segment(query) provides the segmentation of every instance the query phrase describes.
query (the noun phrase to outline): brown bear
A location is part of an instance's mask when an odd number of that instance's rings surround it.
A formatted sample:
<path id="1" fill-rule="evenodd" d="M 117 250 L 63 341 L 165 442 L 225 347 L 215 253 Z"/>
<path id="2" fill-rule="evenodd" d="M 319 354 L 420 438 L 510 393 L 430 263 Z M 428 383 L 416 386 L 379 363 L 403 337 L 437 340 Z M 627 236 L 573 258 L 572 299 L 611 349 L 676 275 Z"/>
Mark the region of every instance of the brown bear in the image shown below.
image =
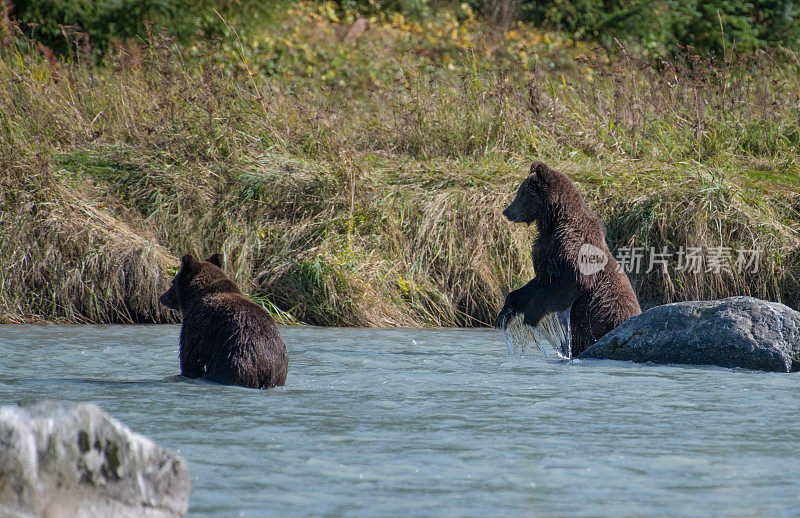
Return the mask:
<path id="1" fill-rule="evenodd" d="M 565 351 L 565 356 L 576 356 L 631 316 L 642 312 L 628 277 L 620 270 L 605 241 L 605 230 L 598 217 L 589 210 L 576 187 L 565 175 L 540 162 L 533 162 L 529 176 L 522 182 L 512 203 L 503 211 L 503 215 L 512 222 L 535 223 L 538 231 L 532 250 L 535 278 L 523 287 L 508 294 L 495 324 L 497 328 L 504 329 L 515 315 L 524 313 L 524 324 L 535 328 L 547 314 L 567 314 L 571 331 L 571 351 Z"/>
<path id="2" fill-rule="evenodd" d="M 214 254 L 205 261 L 199 261 L 189 254 L 182 256 L 181 266 L 168 291 L 161 296 L 160 302 L 169 308 L 181 311 L 180 354 L 181 374 L 189 378 L 204 378 L 218 383 L 256 388 L 267 388 L 285 384 L 288 367 L 288 354 L 274 321 L 266 311 L 246 298 L 235 283 L 221 271 L 221 254 Z"/>

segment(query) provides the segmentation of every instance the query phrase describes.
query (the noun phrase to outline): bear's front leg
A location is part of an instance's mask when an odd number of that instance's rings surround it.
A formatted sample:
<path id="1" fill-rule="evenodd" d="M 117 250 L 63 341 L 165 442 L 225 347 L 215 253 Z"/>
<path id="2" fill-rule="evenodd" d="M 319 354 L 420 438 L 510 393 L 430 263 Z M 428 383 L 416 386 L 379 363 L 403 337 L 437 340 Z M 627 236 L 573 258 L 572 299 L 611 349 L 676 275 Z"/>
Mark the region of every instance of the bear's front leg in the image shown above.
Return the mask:
<path id="1" fill-rule="evenodd" d="M 536 327 L 544 316 L 548 314 L 562 312 L 571 307 L 573 303 L 578 296 L 580 290 L 576 283 L 565 280 L 553 283 L 538 283 L 532 286 L 528 293 L 528 297 L 524 309 L 524 324 L 531 327 Z"/>
<path id="2" fill-rule="evenodd" d="M 499 314 L 493 326 L 498 329 L 504 329 L 514 315 L 524 312 L 531 295 L 536 289 L 538 282 L 536 277 L 523 287 L 511 292 L 506 296 L 504 305 Z"/>

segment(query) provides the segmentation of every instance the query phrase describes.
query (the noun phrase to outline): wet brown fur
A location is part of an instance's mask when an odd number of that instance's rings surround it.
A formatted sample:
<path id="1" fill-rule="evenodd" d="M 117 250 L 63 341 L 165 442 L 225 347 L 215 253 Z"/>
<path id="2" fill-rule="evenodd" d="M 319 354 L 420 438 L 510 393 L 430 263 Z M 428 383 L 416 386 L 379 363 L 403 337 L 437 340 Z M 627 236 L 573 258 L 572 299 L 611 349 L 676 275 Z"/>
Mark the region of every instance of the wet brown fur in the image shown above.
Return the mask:
<path id="1" fill-rule="evenodd" d="M 566 176 L 540 162 L 533 162 L 530 174 L 522 183 L 515 199 L 503 214 L 514 222 L 535 223 L 538 231 L 532 250 L 535 278 L 525 286 L 508 294 L 505 304 L 496 323 L 496 327 L 504 327 L 513 314 L 525 312 L 525 324 L 535 326 L 545 314 L 564 310 L 572 305 L 570 320 L 572 331 L 572 355 L 576 356 L 631 316 L 641 313 L 638 301 L 627 276 L 620 270 L 605 241 L 605 230 L 599 219 L 586 206 L 578 190 Z M 607 255 L 608 261 L 603 270 L 591 275 L 582 275 L 578 266 L 578 252 L 585 243 L 593 244 Z"/>
<path id="2" fill-rule="evenodd" d="M 198 261 L 188 254 L 182 258 L 182 265 L 170 288 L 159 300 L 168 307 L 180 310 L 183 316 L 180 337 L 180 362 L 182 375 L 191 378 L 202 377 L 219 383 L 256 388 L 266 388 L 285 384 L 288 368 L 288 354 L 274 321 L 266 311 L 246 298 L 234 282 L 221 271 L 221 255 L 215 254 L 205 261 Z"/>

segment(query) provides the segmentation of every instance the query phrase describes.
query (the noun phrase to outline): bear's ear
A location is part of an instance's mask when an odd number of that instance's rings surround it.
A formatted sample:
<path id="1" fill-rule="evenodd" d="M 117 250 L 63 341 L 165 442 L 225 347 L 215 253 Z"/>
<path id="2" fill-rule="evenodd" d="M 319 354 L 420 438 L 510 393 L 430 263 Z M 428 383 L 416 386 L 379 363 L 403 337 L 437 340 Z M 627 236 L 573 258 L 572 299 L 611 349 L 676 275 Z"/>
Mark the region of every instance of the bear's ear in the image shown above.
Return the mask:
<path id="1" fill-rule="evenodd" d="M 221 269 L 222 267 L 222 254 L 217 253 L 212 255 L 208 258 L 205 260 L 213 264 Z"/>
<path id="2" fill-rule="evenodd" d="M 530 170 L 530 174 L 535 174 L 537 178 L 542 181 L 546 181 L 549 174 L 551 170 L 547 165 L 542 162 L 536 161 L 531 166 Z"/>
<path id="3" fill-rule="evenodd" d="M 197 262 L 195 258 L 191 254 L 187 254 L 182 257 L 181 261 L 182 265 L 181 264 L 182 269 L 191 270 L 195 266 Z"/>

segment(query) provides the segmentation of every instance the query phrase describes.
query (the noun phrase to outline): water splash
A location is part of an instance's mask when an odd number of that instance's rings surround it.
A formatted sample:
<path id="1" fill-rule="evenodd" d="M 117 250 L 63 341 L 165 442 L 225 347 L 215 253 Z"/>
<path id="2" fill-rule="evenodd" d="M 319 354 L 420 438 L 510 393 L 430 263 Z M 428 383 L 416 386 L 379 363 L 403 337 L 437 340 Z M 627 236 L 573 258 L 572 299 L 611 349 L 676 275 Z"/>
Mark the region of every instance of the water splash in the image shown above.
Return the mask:
<path id="1" fill-rule="evenodd" d="M 536 328 L 544 335 L 548 342 L 554 346 L 561 357 L 571 359 L 571 326 L 570 321 L 571 305 L 566 310 L 546 315 Z"/>
<path id="2" fill-rule="evenodd" d="M 545 315 L 535 328 L 524 324 L 524 314 L 520 313 L 515 315 L 508 320 L 502 332 L 505 341 L 510 355 L 523 354 L 526 347 L 537 347 L 546 357 L 550 357 L 545 344 L 550 344 L 559 356 L 567 359 L 571 358 L 571 342 L 570 307 L 563 311 Z"/>
<path id="3" fill-rule="evenodd" d="M 540 338 L 533 327 L 528 326 L 524 324 L 524 314 L 520 313 L 513 316 L 507 321 L 505 326 L 501 331 L 507 346 L 510 355 L 523 354 L 527 346 L 538 346 L 543 353 L 547 355 L 546 349 L 543 348 Z"/>

